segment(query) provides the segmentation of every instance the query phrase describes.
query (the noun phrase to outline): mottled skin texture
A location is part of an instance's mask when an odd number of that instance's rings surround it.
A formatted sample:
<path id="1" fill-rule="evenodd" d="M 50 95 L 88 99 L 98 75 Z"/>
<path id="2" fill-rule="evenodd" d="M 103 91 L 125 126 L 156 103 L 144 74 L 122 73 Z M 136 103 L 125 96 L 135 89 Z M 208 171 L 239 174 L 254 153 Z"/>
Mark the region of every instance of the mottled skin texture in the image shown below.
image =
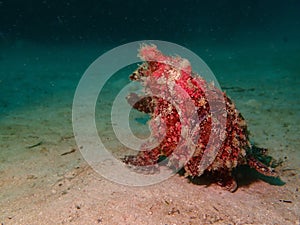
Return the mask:
<path id="1" fill-rule="evenodd" d="M 167 96 L 172 95 L 172 98 L 179 101 L 181 97 L 181 91 L 168 86 L 169 81 L 175 82 L 188 96 L 196 107 L 199 120 L 199 127 L 192 123 L 193 128 L 199 135 L 195 144 L 195 150 L 191 157 L 188 153 L 189 141 L 180 139 L 181 132 L 185 125 L 181 121 L 189 120 L 189 116 L 181 118 L 176 108 L 168 100 L 155 96 L 151 96 L 141 97 L 134 93 L 132 93 L 127 97 L 128 103 L 137 110 L 151 115 L 152 120 L 149 125 L 155 138 L 163 137 L 158 146 L 149 150 L 147 147 L 147 143 L 140 147 L 142 150 L 138 155 L 125 157 L 124 163 L 134 166 L 144 166 L 157 164 L 161 157 L 168 157 L 172 155 L 168 162 L 168 166 L 177 170 L 179 169 L 181 160 L 185 161 L 184 166 L 186 176 L 193 177 L 201 176 L 204 172 L 210 174 L 218 184 L 232 192 L 237 189 L 237 184 L 232 175 L 232 170 L 239 165 L 247 164 L 259 172 L 267 176 L 276 176 L 275 172 L 254 157 L 251 153 L 252 146 L 249 141 L 248 133 L 246 123 L 243 117 L 237 110 L 233 102 L 220 90 L 214 86 L 205 82 L 200 76 L 193 74 L 191 67 L 187 60 L 176 57 L 165 56 L 154 46 L 145 45 L 141 47 L 139 54 L 141 58 L 145 61 L 129 78 L 133 81 L 141 82 L 147 93 L 147 88 L 163 93 Z M 216 156 L 211 160 L 204 151 L 211 151 L 207 147 L 210 137 L 213 144 L 220 141 L 219 136 L 212 133 L 212 129 L 218 130 L 221 119 L 225 122 L 223 141 L 218 149 Z M 210 104 L 214 104 L 214 110 L 224 110 L 225 113 L 216 114 L 216 118 L 212 118 L 211 108 Z M 200 161 L 206 156 L 209 163 L 204 171 L 200 166 Z M 188 115 L 189 109 L 180 113 Z M 162 123 L 166 124 L 163 131 L 160 125 Z M 207 94 L 212 93 L 211 97 L 208 101 Z M 212 119 L 217 122 L 213 124 Z M 262 153 L 267 152 L 262 149 Z"/>

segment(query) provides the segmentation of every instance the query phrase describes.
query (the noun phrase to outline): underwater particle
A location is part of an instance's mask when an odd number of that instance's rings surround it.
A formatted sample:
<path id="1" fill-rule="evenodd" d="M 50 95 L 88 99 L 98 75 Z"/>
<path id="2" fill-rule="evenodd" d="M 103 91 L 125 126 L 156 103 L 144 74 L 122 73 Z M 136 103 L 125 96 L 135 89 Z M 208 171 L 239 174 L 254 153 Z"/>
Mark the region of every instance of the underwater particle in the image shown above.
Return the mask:
<path id="1" fill-rule="evenodd" d="M 29 146 L 27 146 L 25 147 L 29 149 L 34 148 L 43 144 L 43 141 L 41 141 L 37 143 Z"/>
<path id="2" fill-rule="evenodd" d="M 75 152 L 76 150 L 77 149 L 73 148 L 69 151 L 65 152 L 61 154 L 60 155 L 60 156 L 64 156 Z"/>
<path id="3" fill-rule="evenodd" d="M 223 92 L 212 84 L 207 82 L 200 76 L 192 71 L 192 67 L 189 61 L 178 56 L 175 57 L 167 56 L 160 52 L 155 45 L 142 45 L 139 51 L 139 57 L 145 62 L 130 75 L 130 79 L 136 82 L 140 82 L 144 88 L 145 96 L 140 96 L 135 93 L 130 93 L 127 97 L 128 103 L 135 109 L 150 115 L 151 119 L 149 125 L 154 139 L 163 136 L 163 140 L 156 147 L 149 150 L 146 143 L 141 146 L 141 151 L 135 156 L 127 156 L 122 160 L 129 165 L 139 167 L 145 167 L 155 165 L 163 158 L 168 158 L 167 166 L 177 171 L 184 161 L 185 176 L 193 178 L 200 176 L 204 173 L 209 174 L 218 184 L 233 193 L 239 187 L 232 175 L 233 169 L 240 165 L 247 165 L 266 176 L 277 177 L 277 175 L 274 171 L 268 164 L 264 164 L 260 159 L 264 157 L 268 157 L 266 149 L 259 148 L 250 144 L 246 122 L 229 97 Z M 198 135 L 195 143 L 188 138 L 182 138 L 182 133 L 186 133 L 189 129 Z M 196 110 L 197 120 L 190 117 L 192 109 L 184 103 L 191 100 Z M 217 154 L 212 154 L 213 147 L 209 146 L 209 139 L 213 144 L 223 140 L 220 147 L 217 150 Z M 191 156 L 189 149 L 191 145 L 195 145 L 195 149 Z M 165 98 L 158 96 L 148 94 L 153 93 L 162 93 Z M 212 105 L 215 107 L 213 110 L 223 112 L 218 114 L 212 114 Z M 175 102 L 181 106 L 181 111 L 171 103 Z M 225 127 L 223 132 L 221 125 L 221 120 L 225 120 Z M 202 161 L 208 162 L 204 169 L 201 163 Z M 161 124 L 164 124 L 164 131 L 162 131 Z M 212 135 L 213 131 L 220 135 Z M 214 92 L 213 97 L 207 96 Z M 188 123 L 191 127 L 186 127 Z"/>

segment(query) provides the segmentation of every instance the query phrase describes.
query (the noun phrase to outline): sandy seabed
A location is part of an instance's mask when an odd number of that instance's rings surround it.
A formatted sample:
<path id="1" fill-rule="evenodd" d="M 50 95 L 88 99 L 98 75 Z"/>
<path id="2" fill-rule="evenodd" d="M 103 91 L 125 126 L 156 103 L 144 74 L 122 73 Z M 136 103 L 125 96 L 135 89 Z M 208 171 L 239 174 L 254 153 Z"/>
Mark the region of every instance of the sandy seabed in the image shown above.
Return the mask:
<path id="1" fill-rule="evenodd" d="M 82 53 L 82 49 L 67 49 L 63 52 L 57 48 L 35 47 L 20 43 L 13 48 L 1 53 L 0 66 L 1 79 L 0 84 L 1 95 L 0 104 L 2 113 L 0 120 L 0 223 L 4 225 L 9 224 L 166 224 L 279 224 L 300 225 L 300 205 L 299 197 L 300 179 L 299 163 L 300 129 L 299 86 L 300 68 L 297 64 L 300 60 L 299 49 L 289 48 L 279 51 L 268 46 L 260 50 L 259 57 L 253 48 L 231 50 L 224 48 L 210 50 L 219 57 L 208 60 L 222 87 L 234 101 L 248 123 L 252 141 L 261 146 L 269 149 L 269 154 L 284 161 L 277 169 L 281 179 L 286 184 L 280 185 L 246 176 L 238 177 L 239 189 L 234 193 L 230 193 L 204 179 L 200 179 L 198 184 L 191 183 L 184 177 L 176 175 L 161 183 L 144 187 L 131 187 L 114 183 L 100 176 L 86 163 L 76 145 L 72 129 L 71 107 L 73 95 L 78 81 L 86 68 L 99 54 L 92 51 Z M 113 134 L 103 131 L 108 138 Z M 116 145 L 116 152 L 123 150 Z"/>

